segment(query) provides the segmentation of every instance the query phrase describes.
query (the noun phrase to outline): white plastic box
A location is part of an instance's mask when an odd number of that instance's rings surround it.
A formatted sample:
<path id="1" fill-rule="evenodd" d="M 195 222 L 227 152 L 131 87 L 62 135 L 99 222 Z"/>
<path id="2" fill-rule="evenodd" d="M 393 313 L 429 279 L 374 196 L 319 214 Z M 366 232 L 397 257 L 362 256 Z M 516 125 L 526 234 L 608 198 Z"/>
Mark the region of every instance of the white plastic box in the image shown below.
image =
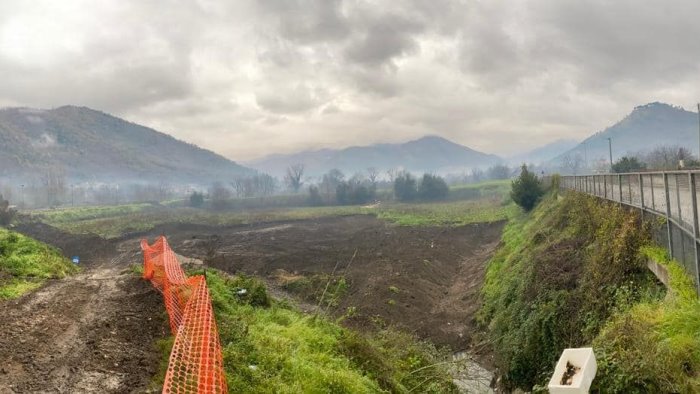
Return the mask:
<path id="1" fill-rule="evenodd" d="M 548 388 L 551 394 L 588 393 L 597 371 L 597 365 L 594 353 L 592 348 L 570 348 L 564 350 L 557 363 L 553 374 L 548 385 Z M 561 381 L 567 366 L 567 361 L 576 367 L 580 368 L 573 377 L 572 385 L 562 385 Z"/>

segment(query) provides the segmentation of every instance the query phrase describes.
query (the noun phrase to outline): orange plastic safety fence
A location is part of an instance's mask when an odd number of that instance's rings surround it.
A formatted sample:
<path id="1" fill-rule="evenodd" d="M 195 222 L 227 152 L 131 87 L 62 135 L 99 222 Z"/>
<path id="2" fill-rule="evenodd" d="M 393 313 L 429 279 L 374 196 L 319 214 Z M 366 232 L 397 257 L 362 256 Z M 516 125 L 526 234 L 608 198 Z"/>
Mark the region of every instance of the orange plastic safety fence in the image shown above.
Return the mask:
<path id="1" fill-rule="evenodd" d="M 163 388 L 163 393 L 226 393 L 227 389 L 223 366 L 222 354 L 219 337 L 211 304 L 211 300 L 204 276 L 187 277 L 169 246 L 165 237 L 159 237 L 152 246 L 142 239 L 141 246 L 144 256 L 144 278 L 149 280 L 163 294 L 171 329 L 175 337 Z"/>

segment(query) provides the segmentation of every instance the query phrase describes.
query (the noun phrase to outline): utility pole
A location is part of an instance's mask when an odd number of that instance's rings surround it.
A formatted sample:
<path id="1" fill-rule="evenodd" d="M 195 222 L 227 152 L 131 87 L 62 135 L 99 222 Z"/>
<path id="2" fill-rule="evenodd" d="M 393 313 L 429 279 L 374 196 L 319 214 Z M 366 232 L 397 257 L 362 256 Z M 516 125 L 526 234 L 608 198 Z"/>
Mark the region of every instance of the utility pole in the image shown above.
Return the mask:
<path id="1" fill-rule="evenodd" d="M 587 141 L 584 140 L 583 142 L 584 152 L 584 163 L 586 171 L 588 171 L 588 167 L 587 152 Z"/>
<path id="2" fill-rule="evenodd" d="M 22 209 L 25 209 L 24 189 L 25 185 L 23 184 L 21 184 L 21 195 Z"/>
<path id="3" fill-rule="evenodd" d="M 609 136 L 607 139 L 609 143 L 609 151 L 610 167 L 610 171 L 612 174 L 613 170 L 613 165 L 612 150 L 611 139 Z"/>
<path id="4" fill-rule="evenodd" d="M 699 148 L 698 157 L 700 160 L 700 103 L 697 104 L 698 110 L 698 119 L 699 137 Z"/>

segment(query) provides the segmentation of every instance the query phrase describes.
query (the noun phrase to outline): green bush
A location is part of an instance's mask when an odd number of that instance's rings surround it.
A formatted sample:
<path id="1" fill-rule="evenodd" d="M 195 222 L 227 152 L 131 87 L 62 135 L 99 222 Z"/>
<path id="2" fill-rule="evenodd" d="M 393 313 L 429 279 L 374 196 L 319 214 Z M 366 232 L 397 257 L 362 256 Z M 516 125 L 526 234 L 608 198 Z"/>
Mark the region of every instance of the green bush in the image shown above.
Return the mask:
<path id="1" fill-rule="evenodd" d="M 403 171 L 397 175 L 394 181 L 394 192 L 396 199 L 404 202 L 416 200 L 418 192 L 416 180 L 409 172 Z"/>
<path id="2" fill-rule="evenodd" d="M 449 187 L 443 178 L 436 175 L 424 174 L 418 191 L 419 195 L 421 199 L 430 201 L 435 200 L 442 200 L 446 199 L 449 191 Z"/>
<path id="3" fill-rule="evenodd" d="M 201 208 L 204 204 L 204 193 L 194 191 L 190 196 L 189 199 L 189 206 L 192 207 L 197 208 Z"/>
<path id="4" fill-rule="evenodd" d="M 537 202 L 542 196 L 544 193 L 540 184 L 540 183 L 535 174 L 529 171 L 528 170 L 526 165 L 522 165 L 520 176 L 512 182 L 511 199 L 528 212 L 533 209 Z"/>

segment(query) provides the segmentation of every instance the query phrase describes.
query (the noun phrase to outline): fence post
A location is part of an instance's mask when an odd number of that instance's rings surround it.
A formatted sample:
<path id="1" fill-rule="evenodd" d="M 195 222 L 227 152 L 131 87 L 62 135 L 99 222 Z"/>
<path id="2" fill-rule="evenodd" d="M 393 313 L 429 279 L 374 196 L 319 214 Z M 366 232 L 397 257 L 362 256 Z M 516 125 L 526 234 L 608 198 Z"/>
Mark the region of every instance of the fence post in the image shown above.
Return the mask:
<path id="1" fill-rule="evenodd" d="M 622 203 L 622 175 L 620 174 L 618 174 L 618 182 L 619 200 L 619 204 L 621 207 Z M 614 201 L 614 198 L 613 199 Z"/>
<path id="2" fill-rule="evenodd" d="M 602 175 L 603 177 L 603 198 L 607 199 L 607 177 L 606 175 Z"/>
<path id="3" fill-rule="evenodd" d="M 654 176 L 652 173 L 650 176 L 650 183 L 651 189 L 650 187 L 651 192 L 652 206 L 652 210 L 656 211 L 655 206 L 655 201 L 654 182 Z"/>
<path id="4" fill-rule="evenodd" d="M 639 173 L 638 176 L 639 191 L 640 197 L 640 211 L 642 219 L 643 221 L 644 219 L 644 207 L 645 203 L 644 200 L 643 177 L 641 173 Z"/>
<path id="5" fill-rule="evenodd" d="M 667 233 L 668 237 L 668 244 L 669 254 L 672 259 L 674 257 L 673 248 L 672 233 L 671 224 L 672 226 L 671 219 L 671 215 L 670 198 L 668 180 L 668 174 L 665 172 L 663 172 L 664 188 L 665 191 L 666 205 Z"/>
<path id="6" fill-rule="evenodd" d="M 694 246 L 695 268 L 696 269 L 695 278 L 696 289 L 700 295 L 700 258 L 698 241 L 699 235 L 698 216 L 695 173 L 689 172 L 689 186 L 691 197 L 692 208 L 693 216 L 693 231 L 694 237 L 693 242 Z"/>

